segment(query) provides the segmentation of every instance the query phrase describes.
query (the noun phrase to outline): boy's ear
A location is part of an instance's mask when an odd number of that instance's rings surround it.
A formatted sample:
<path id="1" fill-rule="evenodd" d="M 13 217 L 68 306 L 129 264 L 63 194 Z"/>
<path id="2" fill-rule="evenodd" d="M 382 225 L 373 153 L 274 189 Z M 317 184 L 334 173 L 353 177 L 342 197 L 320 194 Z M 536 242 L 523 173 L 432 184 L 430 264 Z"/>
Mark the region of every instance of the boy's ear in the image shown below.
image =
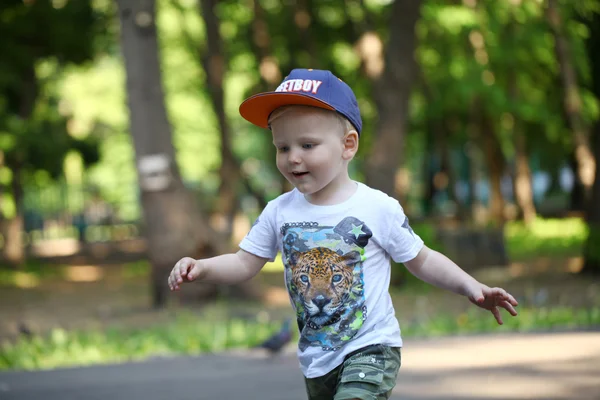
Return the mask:
<path id="1" fill-rule="evenodd" d="M 344 148 L 342 156 L 346 159 L 352 159 L 355 155 L 358 150 L 359 143 L 359 139 L 358 134 L 355 130 L 349 130 L 345 135 L 343 139 L 343 144 Z"/>

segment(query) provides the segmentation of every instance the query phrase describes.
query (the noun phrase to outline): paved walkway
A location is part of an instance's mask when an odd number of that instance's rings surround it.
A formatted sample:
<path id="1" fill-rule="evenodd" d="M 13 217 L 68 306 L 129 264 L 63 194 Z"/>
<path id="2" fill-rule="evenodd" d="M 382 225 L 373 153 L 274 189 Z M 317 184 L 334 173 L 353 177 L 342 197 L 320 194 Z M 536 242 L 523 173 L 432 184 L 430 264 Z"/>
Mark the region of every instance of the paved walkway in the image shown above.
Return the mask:
<path id="1" fill-rule="evenodd" d="M 550 400 L 600 399 L 600 332 L 579 333 L 482 336 L 411 341 L 407 340 L 403 353 L 403 364 L 393 399 L 420 400 L 463 400 L 538 399 Z M 35 372 L 0 372 L 0 400 L 69 400 L 100 399 L 131 400 L 135 399 L 156 400 L 241 399 L 288 400 L 305 398 L 302 378 L 294 355 L 290 353 L 275 359 L 267 359 L 261 354 L 246 353 L 160 359 L 137 363 Z"/>

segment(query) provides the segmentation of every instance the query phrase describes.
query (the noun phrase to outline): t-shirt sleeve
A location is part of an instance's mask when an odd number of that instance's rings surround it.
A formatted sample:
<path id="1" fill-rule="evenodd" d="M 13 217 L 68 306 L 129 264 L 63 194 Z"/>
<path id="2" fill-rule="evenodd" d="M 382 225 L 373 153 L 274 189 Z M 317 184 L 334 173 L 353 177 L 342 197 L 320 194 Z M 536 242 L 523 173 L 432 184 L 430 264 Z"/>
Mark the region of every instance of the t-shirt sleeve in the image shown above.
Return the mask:
<path id="1" fill-rule="evenodd" d="M 257 219 L 248 233 L 240 243 L 239 247 L 243 250 L 259 257 L 266 258 L 274 262 L 278 249 L 277 245 L 276 214 L 276 205 L 270 201 Z"/>
<path id="2" fill-rule="evenodd" d="M 399 203 L 395 202 L 390 223 L 390 230 L 385 248 L 395 262 L 402 263 L 409 261 L 415 258 L 423 247 L 425 242 L 414 232 L 410 226 L 408 218 Z"/>

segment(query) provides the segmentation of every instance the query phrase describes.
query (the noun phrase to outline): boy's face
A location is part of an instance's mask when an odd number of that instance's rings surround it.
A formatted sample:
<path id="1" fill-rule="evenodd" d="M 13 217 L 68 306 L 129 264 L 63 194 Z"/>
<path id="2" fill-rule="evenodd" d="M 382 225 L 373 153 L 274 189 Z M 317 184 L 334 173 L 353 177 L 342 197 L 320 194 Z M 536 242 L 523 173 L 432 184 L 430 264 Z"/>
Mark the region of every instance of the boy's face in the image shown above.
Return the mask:
<path id="1" fill-rule="evenodd" d="M 309 107 L 291 106 L 270 121 L 273 138 L 273 142 L 277 149 L 277 167 L 284 177 L 302 193 L 313 199 L 326 200 L 327 196 L 332 195 L 335 190 L 344 179 L 348 180 L 347 166 L 355 153 L 356 149 L 348 149 L 346 137 L 341 121 L 333 112 Z"/>

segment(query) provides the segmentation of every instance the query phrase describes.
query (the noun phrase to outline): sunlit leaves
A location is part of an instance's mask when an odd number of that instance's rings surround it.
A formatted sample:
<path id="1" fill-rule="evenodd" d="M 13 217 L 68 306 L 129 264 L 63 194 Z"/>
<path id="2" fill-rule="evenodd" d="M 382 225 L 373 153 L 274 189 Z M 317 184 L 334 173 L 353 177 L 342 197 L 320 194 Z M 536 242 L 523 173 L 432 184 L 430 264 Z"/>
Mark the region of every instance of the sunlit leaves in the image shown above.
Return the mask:
<path id="1" fill-rule="evenodd" d="M 430 100 L 430 114 L 467 113 L 473 100 L 478 99 L 503 133 L 509 132 L 499 123 L 503 112 L 511 112 L 519 119 L 540 125 L 548 140 L 556 142 L 558 138 L 568 135 L 561 116 L 562 105 L 558 65 L 554 48 L 554 39 L 545 19 L 543 2 L 477 1 L 472 8 L 462 4 L 450 6 L 447 2 L 430 0 L 423 7 L 422 18 L 417 29 L 419 40 L 417 55 L 427 85 L 434 95 Z M 573 9 L 564 1 L 564 18 L 572 51 L 572 58 L 577 65 L 582 83 L 586 81 L 587 59 L 583 46 L 587 30 L 582 23 L 572 18 Z M 592 96 L 586 96 L 583 113 L 588 124 L 598 117 L 597 105 Z M 516 82 L 518 95 L 516 99 L 509 97 L 513 78 Z M 508 148 L 508 154 L 513 152 Z"/>
<path id="2" fill-rule="evenodd" d="M 284 7 L 284 3 L 282 1 L 278 0 L 254 0 L 256 1 L 260 1 L 261 5 L 269 12 L 275 14 L 281 12 Z"/>
<path id="3" fill-rule="evenodd" d="M 358 56 L 354 50 L 349 43 L 338 42 L 332 45 L 332 51 L 333 59 L 337 66 L 339 70 L 343 72 L 344 75 L 349 74 L 354 71 L 358 68 L 360 64 L 360 60 Z"/>
<path id="4" fill-rule="evenodd" d="M 600 101 L 596 98 L 594 94 L 588 90 L 584 89 L 581 91 L 581 95 L 583 103 L 583 116 L 586 122 L 591 125 L 600 118 Z"/>
<path id="5" fill-rule="evenodd" d="M 442 6 L 437 9 L 431 10 L 434 22 L 449 33 L 455 35 L 459 34 L 463 29 L 477 26 L 477 17 L 474 11 L 462 6 Z"/>
<path id="6" fill-rule="evenodd" d="M 510 1 L 478 0 L 474 8 L 461 1 L 425 0 L 417 27 L 418 46 L 416 56 L 421 74 L 415 85 L 419 93 L 413 96 L 409 122 L 412 130 L 421 132 L 430 118 L 448 117 L 456 121 L 454 143 L 462 145 L 465 121 L 476 99 L 506 137 L 510 129 L 501 122 L 507 113 L 526 124 L 525 133 L 538 144 L 533 151 L 546 151 L 544 146 L 563 145 L 562 152 L 568 152 L 570 141 L 562 112 L 559 70 L 554 48 L 554 40 L 544 16 L 545 1 Z M 361 62 L 358 40 L 370 31 L 383 43 L 387 41 L 390 0 L 286 2 L 270 0 L 237 1 L 224 0 L 219 2 L 216 11 L 221 21 L 220 31 L 226 62 L 224 80 L 226 113 L 232 129 L 232 144 L 238 158 L 253 157 L 277 179 L 269 147 L 268 132 L 255 128 L 240 118 L 237 108 L 241 99 L 261 88 L 267 75 L 271 87 L 294 67 L 319 67 L 331 69 L 355 90 L 365 120 L 361 151 L 368 147 L 377 111 L 373 101 L 371 84 L 365 73 L 366 65 Z M 37 63 L 38 78 L 46 80 L 44 90 L 51 92 L 56 101 L 56 111 L 68 120 L 66 131 L 72 136 L 100 135 L 103 139 L 103 162 L 88 175 L 108 189 L 116 177 L 135 181 L 124 90 L 125 81 L 117 41 L 118 26 L 111 0 L 95 0 L 90 3 L 106 20 L 101 29 L 105 43 L 93 64 L 73 67 L 57 72 L 56 60 Z M 165 94 L 179 165 L 186 181 L 212 180 L 220 162 L 218 127 L 205 85 L 205 74 L 199 60 L 205 53 L 205 28 L 197 0 L 159 0 L 158 27 Z M 583 18 L 600 9 L 598 0 L 573 1 L 563 0 L 559 3 L 580 86 L 587 87 L 590 82 L 590 73 L 584 43 L 589 34 Z M 34 32 L 39 26 L 24 23 L 27 9 L 5 7 L 0 14 L 0 37 L 7 26 L 14 26 L 19 35 Z M 589 124 L 599 118 L 598 100 L 590 93 L 582 89 L 584 123 Z M 17 136 L 9 136 L 26 128 L 1 126 L 0 147 L 5 150 L 17 147 Z M 20 78 L 3 63 L 0 69 L 0 87 L 13 87 Z M 3 60 L 14 60 L 17 67 L 23 58 L 13 56 L 19 41 L 2 41 Z M 258 18 L 267 29 L 262 42 L 255 43 L 254 29 Z M 67 49 L 73 37 L 50 44 Z M 7 110 L 12 96 L 2 96 L 0 108 Z M 513 78 L 519 95 L 512 99 L 509 89 Z M 19 123 L 4 117 L 2 125 Z M 52 24 L 52 32 L 68 28 Z M 412 152 L 408 157 L 421 158 L 420 152 Z M 59 10 L 65 10 L 72 3 L 82 3 L 70 1 Z M 424 85 L 431 96 L 420 93 Z M 407 143 L 408 148 L 418 148 L 419 144 Z M 134 190 L 128 191 L 124 197 L 133 197 Z M 407 140 L 421 140 L 415 134 Z M 81 54 L 91 54 L 87 48 Z"/>
<path id="7" fill-rule="evenodd" d="M 438 67 L 442 59 L 440 54 L 436 49 L 423 47 L 417 50 L 418 59 L 423 67 L 434 68 Z"/>
<path id="8" fill-rule="evenodd" d="M 345 17 L 344 13 L 341 13 L 338 7 L 331 6 L 324 4 L 323 6 L 319 7 L 317 15 L 320 20 L 325 24 L 335 29 L 341 27 L 345 22 Z"/>
<path id="9" fill-rule="evenodd" d="M 128 124 L 128 117 L 125 106 L 125 95 L 124 90 L 125 80 L 123 68 L 119 60 L 112 57 L 101 57 L 89 68 L 70 68 L 61 81 L 58 89 L 63 99 L 69 106 L 73 118 L 72 127 L 75 135 L 86 135 L 91 133 L 95 124 L 100 124 L 118 129 L 125 129 Z"/>

